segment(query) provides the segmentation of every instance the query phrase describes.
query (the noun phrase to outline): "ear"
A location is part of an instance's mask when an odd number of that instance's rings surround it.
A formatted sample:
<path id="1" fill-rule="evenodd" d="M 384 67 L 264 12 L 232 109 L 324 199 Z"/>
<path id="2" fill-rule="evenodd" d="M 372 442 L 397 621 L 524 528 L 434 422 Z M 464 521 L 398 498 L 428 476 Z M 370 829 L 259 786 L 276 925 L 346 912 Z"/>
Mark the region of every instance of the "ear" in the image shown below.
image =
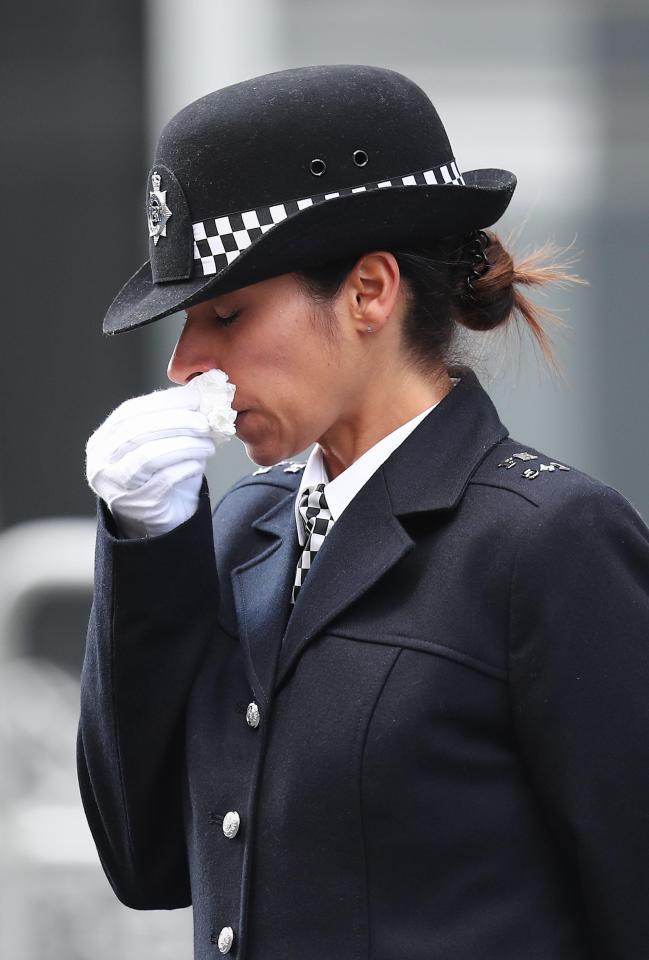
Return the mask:
<path id="1" fill-rule="evenodd" d="M 381 329 L 394 309 L 400 289 L 400 271 L 395 257 L 388 251 L 377 251 L 363 255 L 357 262 L 347 278 L 345 293 L 350 314 L 353 320 L 357 322 L 360 332 L 364 332 L 369 324 L 376 331 Z"/>

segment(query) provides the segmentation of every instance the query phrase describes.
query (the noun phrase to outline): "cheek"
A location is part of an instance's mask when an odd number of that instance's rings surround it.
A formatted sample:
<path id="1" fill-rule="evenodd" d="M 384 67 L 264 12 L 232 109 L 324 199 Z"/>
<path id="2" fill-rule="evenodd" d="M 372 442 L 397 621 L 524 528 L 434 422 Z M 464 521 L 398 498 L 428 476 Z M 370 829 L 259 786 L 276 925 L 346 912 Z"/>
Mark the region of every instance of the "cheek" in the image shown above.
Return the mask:
<path id="1" fill-rule="evenodd" d="M 237 367 L 255 388 L 260 389 L 271 384 L 295 381 L 304 363 L 303 352 L 298 338 L 276 333 L 274 336 L 264 336 L 257 339 L 242 342 Z"/>
<path id="2" fill-rule="evenodd" d="M 301 311 L 289 312 L 279 309 L 266 324 L 242 339 L 232 365 L 232 381 L 238 384 L 234 374 L 239 375 L 242 398 L 252 406 L 257 404 L 278 416 L 288 415 L 294 420 L 300 405 L 322 404 L 323 392 L 328 393 L 337 367 L 335 352 L 323 341 L 320 333 L 313 330 Z"/>
<path id="3" fill-rule="evenodd" d="M 290 407 L 295 401 L 295 389 L 299 379 L 296 373 L 293 358 L 287 355 L 286 350 L 281 349 L 272 343 L 265 342 L 262 349 L 249 344 L 244 346 L 233 367 L 231 378 L 240 392 L 242 400 L 246 405 L 277 413 L 284 407 Z"/>

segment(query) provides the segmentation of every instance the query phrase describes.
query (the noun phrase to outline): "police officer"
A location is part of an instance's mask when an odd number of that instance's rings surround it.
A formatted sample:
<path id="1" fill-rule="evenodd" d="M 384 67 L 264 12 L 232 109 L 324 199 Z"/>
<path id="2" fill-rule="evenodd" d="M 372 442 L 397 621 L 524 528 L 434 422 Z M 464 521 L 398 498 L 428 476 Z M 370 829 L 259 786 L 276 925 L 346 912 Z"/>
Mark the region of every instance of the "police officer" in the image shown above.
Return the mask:
<path id="1" fill-rule="evenodd" d="M 491 229 L 510 202 L 516 178 L 504 169 L 460 171 L 439 116 L 425 94 L 409 78 L 367 66 L 324 66 L 282 71 L 219 90 L 187 106 L 164 128 L 146 185 L 150 258 L 124 286 L 106 314 L 104 332 L 116 335 L 185 308 L 187 319 L 168 369 L 175 388 L 126 401 L 98 429 L 88 444 L 88 477 L 99 498 L 95 590 L 82 674 L 78 767 L 81 795 L 103 868 L 117 898 L 136 910 L 193 906 L 196 959 L 228 954 L 241 960 L 430 960 L 644 960 L 649 954 L 649 654 L 649 529 L 620 492 L 510 435 L 471 366 L 458 359 L 454 338 L 461 325 L 482 331 L 519 320 L 549 349 L 539 313 L 521 291 L 552 273 L 532 261 L 517 265 Z M 203 468 L 216 447 L 200 402 L 196 377 L 220 368 L 235 386 L 236 431 L 257 467 L 211 506 Z M 317 440 L 306 464 L 291 458 Z"/>

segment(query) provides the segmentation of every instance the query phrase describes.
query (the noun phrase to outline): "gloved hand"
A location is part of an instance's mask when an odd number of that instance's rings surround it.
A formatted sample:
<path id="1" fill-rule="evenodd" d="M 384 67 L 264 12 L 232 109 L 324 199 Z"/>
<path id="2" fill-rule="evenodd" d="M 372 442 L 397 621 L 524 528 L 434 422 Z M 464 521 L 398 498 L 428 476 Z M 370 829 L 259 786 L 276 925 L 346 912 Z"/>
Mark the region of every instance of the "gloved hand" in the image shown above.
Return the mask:
<path id="1" fill-rule="evenodd" d="M 91 436 L 86 447 L 86 474 L 89 485 L 98 496 L 104 500 L 115 518 L 120 533 L 127 537 L 155 536 L 169 531 L 194 515 L 207 459 L 215 452 L 216 446 L 234 433 L 233 421 L 236 415 L 228 405 L 236 387 L 222 381 L 228 377 L 221 372 L 209 371 L 220 376 L 220 417 L 215 420 L 205 402 L 205 394 L 197 377 L 186 384 L 126 400 L 116 408 Z"/>

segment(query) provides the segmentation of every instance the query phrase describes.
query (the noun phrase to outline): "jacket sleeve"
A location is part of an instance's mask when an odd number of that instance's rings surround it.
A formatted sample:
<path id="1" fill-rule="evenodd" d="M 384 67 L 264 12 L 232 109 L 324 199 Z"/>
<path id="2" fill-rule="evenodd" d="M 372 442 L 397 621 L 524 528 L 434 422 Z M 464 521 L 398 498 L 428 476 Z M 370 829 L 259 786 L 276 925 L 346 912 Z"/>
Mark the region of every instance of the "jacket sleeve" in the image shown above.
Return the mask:
<path id="1" fill-rule="evenodd" d="M 107 506 L 99 499 L 95 565 L 95 585 L 81 676 L 80 715 L 77 739 L 77 774 L 83 806 L 104 871 L 117 897 L 126 905 L 138 909 L 168 909 L 188 906 L 191 902 L 183 816 L 184 711 L 190 687 L 206 645 L 215 636 L 219 600 L 208 487 L 204 479 L 196 514 L 176 529 L 154 538 L 120 539 Z"/>
<path id="2" fill-rule="evenodd" d="M 574 879 L 594 960 L 645 960 L 649 955 L 649 530 L 634 507 L 616 490 L 591 479 L 549 512 L 540 506 L 537 519 L 521 532 L 511 590 L 510 675 L 513 721 L 523 758 Z"/>

